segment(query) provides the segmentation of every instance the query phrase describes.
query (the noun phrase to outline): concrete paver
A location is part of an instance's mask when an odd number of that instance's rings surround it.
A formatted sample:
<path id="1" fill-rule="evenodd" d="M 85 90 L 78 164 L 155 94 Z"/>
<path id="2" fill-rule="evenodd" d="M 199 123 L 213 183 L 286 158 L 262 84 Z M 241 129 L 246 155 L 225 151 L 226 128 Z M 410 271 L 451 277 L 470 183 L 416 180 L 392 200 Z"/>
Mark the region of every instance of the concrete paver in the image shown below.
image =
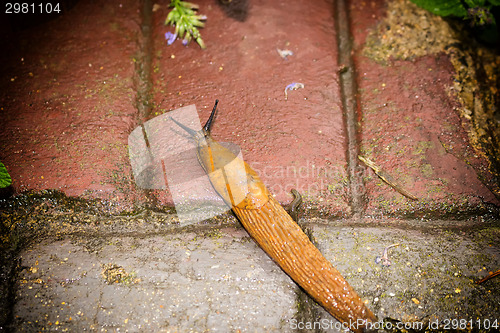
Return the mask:
<path id="1" fill-rule="evenodd" d="M 111 234 L 81 237 L 65 237 L 59 240 L 50 239 L 25 249 L 19 256 L 24 267 L 19 276 L 19 286 L 14 314 L 16 331 L 30 331 L 48 328 L 73 331 L 92 330 L 164 331 L 179 332 L 206 330 L 224 332 L 240 330 L 245 331 L 259 330 L 281 332 L 290 331 L 287 321 L 294 317 L 297 287 L 241 229 L 214 229 L 203 232 L 171 232 L 163 234 L 144 234 L 136 233 L 119 237 Z"/>
<path id="2" fill-rule="evenodd" d="M 30 331 L 43 329 L 157 331 L 183 332 L 188 331 L 246 331 L 293 332 L 297 326 L 316 321 L 324 324 L 328 331 L 334 332 L 339 324 L 323 310 L 316 309 L 317 317 L 306 319 L 297 316 L 298 309 L 306 305 L 298 288 L 249 237 L 241 227 L 211 227 L 183 229 L 162 228 L 154 233 L 140 227 L 120 235 L 96 228 L 91 232 L 52 237 L 26 248 L 20 253 L 21 267 L 18 277 L 14 314 L 16 331 Z M 348 220 L 331 225 L 317 218 L 310 227 L 318 247 L 358 292 L 379 319 L 396 318 L 405 323 L 427 324 L 448 319 L 496 320 L 500 315 L 497 299 L 498 279 L 479 286 L 474 283 L 479 277 L 487 276 L 488 267 L 500 266 L 498 228 L 479 229 L 471 236 L 445 225 L 421 227 L 418 221 L 398 227 L 359 226 Z M 387 245 L 400 244 L 389 251 L 390 266 L 383 266 L 375 261 Z M 102 218 L 102 225 L 109 224 Z"/>
<path id="3" fill-rule="evenodd" d="M 316 227 L 314 234 L 324 255 L 336 266 L 356 289 L 361 291 L 379 318 L 397 318 L 404 322 L 432 321 L 459 318 L 479 318 L 488 319 L 498 318 L 500 310 L 496 301 L 498 294 L 490 292 L 498 281 L 488 286 L 479 287 L 474 283 L 478 276 L 488 275 L 486 267 L 496 267 L 500 265 L 499 251 L 491 239 L 483 239 L 479 233 L 475 240 L 469 235 L 446 228 L 432 230 L 427 227 L 406 226 L 388 228 L 362 227 Z M 390 266 L 386 266 L 376 263 L 376 258 L 383 255 L 383 250 L 393 244 L 400 244 L 388 250 Z"/>

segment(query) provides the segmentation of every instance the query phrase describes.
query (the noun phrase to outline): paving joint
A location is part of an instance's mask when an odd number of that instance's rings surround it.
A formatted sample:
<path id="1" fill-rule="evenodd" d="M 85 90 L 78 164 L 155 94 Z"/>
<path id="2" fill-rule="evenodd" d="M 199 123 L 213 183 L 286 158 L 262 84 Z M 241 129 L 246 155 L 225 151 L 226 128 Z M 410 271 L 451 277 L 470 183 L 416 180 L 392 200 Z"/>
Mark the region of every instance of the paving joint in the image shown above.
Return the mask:
<path id="1" fill-rule="evenodd" d="M 363 181 L 359 171 L 360 167 L 358 158 L 359 152 L 359 142 L 358 144 L 359 130 L 357 124 L 358 119 L 356 93 L 357 95 L 357 87 L 355 79 L 355 69 L 352 57 L 352 46 L 350 34 L 349 12 L 347 8 L 346 1 L 335 1 L 335 18 L 337 34 L 338 58 L 339 69 L 338 67 L 343 112 L 347 137 L 347 147 L 346 151 L 350 192 L 350 199 L 351 209 L 354 217 L 361 217 L 365 210 L 364 193 L 365 193 Z"/>
<path id="2" fill-rule="evenodd" d="M 144 0 L 142 5 L 141 18 L 141 31 L 139 51 L 139 59 L 137 59 L 135 70 L 136 71 L 137 89 L 136 107 L 138 112 L 137 115 L 137 126 L 141 126 L 145 141 L 148 148 L 149 148 L 149 141 L 143 124 L 148 118 L 151 112 L 152 92 L 151 70 L 152 66 L 152 24 L 152 9 L 153 5 L 151 0 Z M 153 191 L 143 189 L 142 191 L 147 199 L 145 204 L 147 209 L 151 209 L 158 206 L 158 200 Z"/>
<path id="3" fill-rule="evenodd" d="M 137 95 L 136 105 L 138 112 L 139 122 L 143 122 L 148 116 L 150 109 L 151 79 L 150 71 L 151 69 L 151 56 L 152 36 L 151 32 L 152 28 L 152 4 L 151 0 L 144 0 L 141 15 L 141 31 L 142 35 L 140 39 L 140 56 L 136 63 Z"/>
<path id="4" fill-rule="evenodd" d="M 20 262 L 18 255 L 21 249 L 17 247 L 16 249 L 5 251 L 0 259 L 0 269 L 2 273 L 0 280 L 0 330 L 4 327 L 8 327 L 13 322 L 14 316 L 14 310 L 16 285 L 16 281 L 20 267 Z"/>

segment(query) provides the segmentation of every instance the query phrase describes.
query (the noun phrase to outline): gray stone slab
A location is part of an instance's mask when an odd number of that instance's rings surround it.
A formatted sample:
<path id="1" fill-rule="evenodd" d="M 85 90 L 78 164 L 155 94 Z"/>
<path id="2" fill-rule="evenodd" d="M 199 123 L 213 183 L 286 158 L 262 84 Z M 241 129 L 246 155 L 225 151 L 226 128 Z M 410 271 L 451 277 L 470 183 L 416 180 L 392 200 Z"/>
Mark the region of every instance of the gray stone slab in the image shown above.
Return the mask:
<path id="1" fill-rule="evenodd" d="M 75 331 L 89 330 L 168 331 L 176 332 L 201 331 L 225 332 L 232 331 L 288 331 L 287 321 L 295 316 L 297 286 L 255 244 L 243 230 L 228 229 L 202 234 L 189 232 L 185 233 L 143 236 L 65 238 L 54 241 L 45 241 L 23 251 L 21 255 L 23 269 L 20 276 L 14 312 L 16 331 L 32 331 L 44 328 Z"/>
<path id="2" fill-rule="evenodd" d="M 141 232 L 139 228 L 127 233 L 83 233 L 48 239 L 23 250 L 19 255 L 22 269 L 16 279 L 17 285 L 13 327 L 15 331 L 55 330 L 82 331 L 229 332 L 290 332 L 298 330 L 340 332 L 338 322 L 302 294 L 294 283 L 253 241 L 243 229 L 236 227 L 201 227 L 197 229 L 160 230 L 156 233 Z M 334 224 L 309 224 L 319 248 L 349 282 L 380 320 L 392 318 L 417 328 L 426 327 L 431 323 L 450 324 L 470 323 L 473 329 L 500 319 L 500 281 L 496 278 L 478 286 L 475 281 L 500 267 L 499 230 L 494 226 L 463 230 L 443 225 L 438 227 L 410 224 L 398 227 L 356 225 L 347 220 Z M 375 262 L 376 257 L 381 255 L 385 247 L 397 243 L 401 244 L 388 250 L 391 266 L 383 266 Z"/>
<path id="3" fill-rule="evenodd" d="M 405 323 L 422 323 L 426 325 L 437 321 L 444 325 L 454 319 L 471 321 L 476 329 L 485 321 L 496 321 L 500 326 L 500 283 L 498 279 L 479 285 L 474 282 L 500 267 L 499 228 L 488 228 L 478 231 L 467 230 L 466 232 L 459 230 L 452 231 L 446 228 L 420 228 L 420 230 L 407 226 L 401 228 L 359 227 L 340 227 L 314 226 L 313 231 L 321 251 L 334 265 L 357 291 L 380 320 L 387 318 L 398 319 Z M 385 266 L 376 263 L 375 259 L 383 254 L 383 249 L 392 244 L 401 244 L 388 250 L 391 266 Z"/>

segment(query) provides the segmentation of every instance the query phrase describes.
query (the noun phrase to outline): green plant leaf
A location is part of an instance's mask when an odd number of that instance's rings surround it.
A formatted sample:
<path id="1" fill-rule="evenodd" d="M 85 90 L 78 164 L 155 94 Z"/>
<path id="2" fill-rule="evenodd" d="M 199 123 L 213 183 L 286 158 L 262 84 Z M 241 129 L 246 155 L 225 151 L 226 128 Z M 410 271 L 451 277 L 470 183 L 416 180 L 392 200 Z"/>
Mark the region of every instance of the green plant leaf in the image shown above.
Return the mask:
<path id="1" fill-rule="evenodd" d="M 4 188 L 9 186 L 12 184 L 12 180 L 6 168 L 2 162 L 0 162 L 0 188 Z"/>
<path id="2" fill-rule="evenodd" d="M 451 15 L 459 17 L 465 17 L 467 14 L 467 9 L 463 5 L 461 0 L 410 0 L 414 3 L 420 7 L 429 11 L 434 14 L 441 16 L 449 16 Z M 478 3 L 482 1 L 480 1 L 473 1 Z"/>
<path id="3" fill-rule="evenodd" d="M 165 20 L 165 25 L 170 25 L 175 26 L 175 35 L 183 39 L 183 44 L 188 44 L 190 40 L 194 38 L 201 48 L 205 49 L 206 47 L 201 38 L 200 31 L 195 27 L 204 27 L 204 22 L 200 22 L 208 18 L 204 15 L 198 15 L 197 12 L 199 5 L 188 2 L 177 0 L 172 0 L 169 7 L 173 8 Z M 169 42 L 170 45 L 173 42 Z"/>
<path id="4" fill-rule="evenodd" d="M 189 8 L 197 9 L 200 7 L 196 4 L 192 3 L 183 1 L 179 1 L 179 5 L 184 7 Z"/>
<path id="5" fill-rule="evenodd" d="M 471 8 L 478 7 L 484 7 L 486 0 L 463 0 L 466 4 L 468 6 Z"/>

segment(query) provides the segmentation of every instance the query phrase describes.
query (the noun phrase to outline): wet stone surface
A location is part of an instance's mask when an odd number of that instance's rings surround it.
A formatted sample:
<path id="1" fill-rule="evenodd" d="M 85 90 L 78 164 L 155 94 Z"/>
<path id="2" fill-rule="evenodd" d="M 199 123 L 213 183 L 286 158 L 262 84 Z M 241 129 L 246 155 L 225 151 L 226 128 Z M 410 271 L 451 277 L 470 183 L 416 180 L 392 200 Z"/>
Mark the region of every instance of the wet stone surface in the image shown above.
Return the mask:
<path id="1" fill-rule="evenodd" d="M 22 269 L 19 275 L 13 324 L 17 331 L 30 331 L 42 329 L 99 330 L 159 331 L 164 330 L 183 332 L 208 328 L 212 331 L 224 332 L 237 330 L 250 331 L 257 327 L 266 331 L 289 331 L 287 321 L 294 317 L 297 287 L 253 242 L 243 230 L 230 228 L 199 233 L 188 232 L 148 235 L 67 237 L 57 240 L 51 239 L 23 250 L 19 256 Z"/>
<path id="2" fill-rule="evenodd" d="M 500 267 L 500 249 L 495 240 L 481 237 L 477 232 L 473 240 L 470 233 L 460 232 L 444 229 L 436 230 L 414 229 L 408 226 L 400 228 L 342 227 L 335 228 L 320 226 L 313 227 L 315 237 L 323 254 L 341 271 L 343 275 L 368 302 L 369 306 L 380 319 L 397 318 L 404 322 L 424 322 L 457 318 L 487 318 L 494 319 L 500 317 L 500 308 L 497 301 L 499 281 L 490 281 L 489 284 L 477 285 L 475 281 L 489 273 L 487 267 Z M 394 244 L 400 244 L 387 250 L 390 265 L 376 264 L 376 258 L 382 256 L 385 248 Z M 493 228 L 489 231 L 495 234 L 498 241 L 498 228 Z"/>
<path id="3" fill-rule="evenodd" d="M 211 1 L 199 1 L 199 12 L 208 16 L 208 23 L 201 33 L 207 49 L 202 52 L 194 42 L 185 48 L 179 40 L 167 47 L 163 33 L 173 29 L 163 25 L 168 9 L 164 5 L 153 13 L 153 100 L 148 119 L 189 104 L 196 104 L 201 124 L 205 122 L 213 106 L 215 99 L 219 99 L 218 113 L 212 129 L 212 137 L 218 141 L 235 143 L 241 147 L 244 160 L 259 173 L 263 181 L 280 202 L 291 202 L 290 190 L 295 187 L 313 205 L 323 206 L 330 214 L 340 216 L 349 215 L 350 209 L 344 187 L 336 185 L 347 179 L 345 159 L 345 135 L 337 73 L 337 54 L 335 24 L 333 17 L 333 4 L 328 1 L 303 2 L 288 2 L 255 0 L 251 2 L 248 18 L 244 23 L 228 19 L 222 10 Z M 292 83 L 302 83 L 304 88 L 289 91 L 287 100 L 284 89 Z M 172 202 L 164 193 L 158 193 L 159 202 Z M 280 56 L 278 49 L 293 52 L 285 59 Z"/>
<path id="4" fill-rule="evenodd" d="M 50 189 L 62 191 L 67 195 L 115 201 L 117 212 L 134 209 L 135 202 L 143 202 L 144 198 L 133 186 L 127 149 L 127 138 L 136 121 L 136 73 L 134 60 L 138 53 L 140 32 L 139 3 L 131 1 L 98 4 L 81 1 L 54 20 L 2 37 L 2 41 L 9 46 L 9 51 L 0 55 L 1 66 L 0 97 L 3 118 L 0 124 L 0 157 L 14 180 L 13 185 L 16 194 L 30 190 L 39 191 Z"/>
<path id="5" fill-rule="evenodd" d="M 172 230 L 168 228 L 155 233 L 140 229 L 122 234 L 100 232 L 66 235 L 31 244 L 20 251 L 12 325 L 17 332 L 48 329 L 71 330 L 96 329 L 114 330 L 195 331 L 206 330 L 223 332 L 229 330 L 283 332 L 292 332 L 298 323 L 312 320 L 336 323 L 331 316 L 302 295 L 298 288 L 240 227 L 211 227 Z M 497 300 L 500 280 L 493 279 L 481 285 L 474 283 L 492 268 L 500 267 L 500 234 L 498 227 L 476 228 L 474 232 L 465 232 L 448 227 L 444 224 L 425 227 L 420 224 L 378 227 L 363 226 L 346 220 L 328 226 L 323 219 L 305 221 L 318 247 L 355 289 L 380 320 L 392 318 L 407 322 L 432 322 L 455 318 L 495 320 L 500 314 Z M 376 257 L 382 256 L 384 248 L 393 244 L 400 244 L 388 250 L 389 267 L 376 263 Z M 300 314 L 308 308 L 313 310 L 312 317 L 304 319 Z"/>
<path id="6" fill-rule="evenodd" d="M 369 158 L 419 200 L 411 201 L 400 194 L 363 165 L 359 172 L 365 182 L 367 202 L 366 212 L 371 215 L 415 215 L 436 212 L 442 213 L 448 211 L 473 213 L 477 209 L 489 204 L 498 205 L 498 182 L 493 168 L 471 133 L 469 119 L 463 116 L 463 110 L 471 107 L 463 103 L 462 93 L 468 89 L 465 84 L 458 87 L 456 83 L 466 80 L 458 74 L 462 71 L 454 54 L 448 47 L 457 41 L 457 36 L 445 21 L 417 8 L 408 1 L 397 0 L 376 8 L 387 10 L 376 17 L 365 12 L 369 4 L 363 2 L 353 3 L 351 7 L 354 22 L 361 22 L 361 27 L 352 30 L 357 51 L 354 56 L 357 64 L 358 83 L 360 98 L 360 154 Z M 367 29 L 360 28 L 366 23 Z M 419 26 L 425 23 L 425 29 Z"/>

